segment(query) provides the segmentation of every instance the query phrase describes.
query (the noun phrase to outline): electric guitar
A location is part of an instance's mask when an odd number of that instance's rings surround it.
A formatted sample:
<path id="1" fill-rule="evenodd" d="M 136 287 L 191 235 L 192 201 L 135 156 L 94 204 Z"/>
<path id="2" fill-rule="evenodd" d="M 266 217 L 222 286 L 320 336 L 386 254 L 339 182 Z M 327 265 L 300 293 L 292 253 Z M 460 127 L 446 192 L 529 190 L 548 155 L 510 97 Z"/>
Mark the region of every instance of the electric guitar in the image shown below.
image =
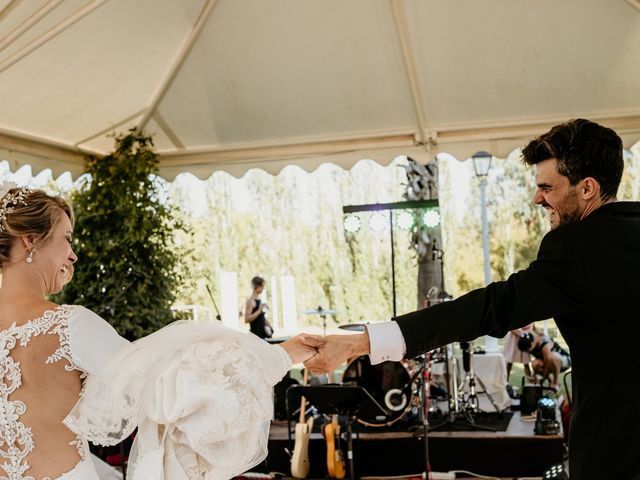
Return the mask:
<path id="1" fill-rule="evenodd" d="M 340 435 L 340 427 L 337 414 L 332 416 L 332 421 L 324 426 L 324 431 L 327 447 L 327 467 L 329 476 L 333 478 L 342 479 L 344 478 L 346 473 L 345 464 L 339 443 Z"/>
<path id="2" fill-rule="evenodd" d="M 307 477 L 310 469 L 309 458 L 309 451 L 308 451 L 310 435 L 313 427 L 313 417 L 311 416 L 305 422 L 306 398 L 302 396 L 301 402 L 299 423 L 295 426 L 295 440 L 294 449 L 291 460 L 291 471 L 292 477 L 299 479 L 303 479 Z M 308 370 L 304 369 L 303 385 L 307 385 L 308 379 Z"/>

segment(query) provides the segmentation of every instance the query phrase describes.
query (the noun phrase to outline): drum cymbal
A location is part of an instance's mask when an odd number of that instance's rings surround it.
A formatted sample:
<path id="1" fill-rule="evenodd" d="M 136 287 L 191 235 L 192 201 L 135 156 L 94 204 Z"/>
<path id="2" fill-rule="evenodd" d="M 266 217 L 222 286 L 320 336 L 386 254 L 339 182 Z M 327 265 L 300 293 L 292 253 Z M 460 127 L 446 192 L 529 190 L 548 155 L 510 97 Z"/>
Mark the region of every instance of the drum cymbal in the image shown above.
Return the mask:
<path id="1" fill-rule="evenodd" d="M 364 332 L 366 329 L 366 324 L 342 324 L 344 325 L 339 325 L 338 328 L 349 331 Z"/>
<path id="2" fill-rule="evenodd" d="M 308 315 L 335 315 L 340 312 L 336 310 L 324 309 L 320 307 L 316 308 L 318 309 L 311 309 L 305 310 L 302 312 Z"/>

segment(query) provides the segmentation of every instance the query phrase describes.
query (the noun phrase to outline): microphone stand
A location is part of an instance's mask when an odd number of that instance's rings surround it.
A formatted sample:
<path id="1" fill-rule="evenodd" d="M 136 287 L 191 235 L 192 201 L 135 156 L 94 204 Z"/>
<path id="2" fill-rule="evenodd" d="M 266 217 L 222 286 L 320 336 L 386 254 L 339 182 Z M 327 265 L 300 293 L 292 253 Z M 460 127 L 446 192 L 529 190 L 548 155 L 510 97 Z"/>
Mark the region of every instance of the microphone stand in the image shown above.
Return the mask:
<path id="1" fill-rule="evenodd" d="M 216 318 L 219 321 L 221 321 L 221 316 L 213 296 L 208 284 L 207 283 L 206 288 L 207 290 L 210 298 L 214 306 L 216 313 L 217 313 Z"/>
<path id="2" fill-rule="evenodd" d="M 429 479 L 431 470 L 429 457 L 428 434 L 429 427 L 428 412 L 430 396 L 430 362 L 431 352 L 422 355 L 422 364 L 412 379 L 410 383 L 419 375 L 419 399 L 420 403 L 419 420 L 423 428 L 413 434 L 418 437 L 423 433 L 423 439 L 425 470 L 425 479 Z"/>

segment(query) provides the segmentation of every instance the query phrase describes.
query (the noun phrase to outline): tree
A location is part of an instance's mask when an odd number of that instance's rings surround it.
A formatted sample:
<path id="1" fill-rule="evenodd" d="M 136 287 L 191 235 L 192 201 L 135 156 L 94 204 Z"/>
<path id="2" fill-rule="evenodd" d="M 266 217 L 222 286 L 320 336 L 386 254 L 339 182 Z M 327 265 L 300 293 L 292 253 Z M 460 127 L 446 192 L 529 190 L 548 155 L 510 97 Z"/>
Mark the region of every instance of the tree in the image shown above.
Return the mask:
<path id="1" fill-rule="evenodd" d="M 152 332 L 173 320 L 171 307 L 184 276 L 180 261 L 187 249 L 175 246 L 174 235 L 177 230 L 186 233 L 185 227 L 169 204 L 162 180 L 157 176 L 158 162 L 151 137 L 130 130 L 128 134 L 115 136 L 115 151 L 102 158 L 91 156 L 86 159 L 86 176 L 71 197 L 76 217 L 74 247 L 79 259 L 73 280 L 56 300 L 62 303 L 77 303 L 93 310 L 107 319 L 120 334 L 130 339 L 135 339 Z"/>

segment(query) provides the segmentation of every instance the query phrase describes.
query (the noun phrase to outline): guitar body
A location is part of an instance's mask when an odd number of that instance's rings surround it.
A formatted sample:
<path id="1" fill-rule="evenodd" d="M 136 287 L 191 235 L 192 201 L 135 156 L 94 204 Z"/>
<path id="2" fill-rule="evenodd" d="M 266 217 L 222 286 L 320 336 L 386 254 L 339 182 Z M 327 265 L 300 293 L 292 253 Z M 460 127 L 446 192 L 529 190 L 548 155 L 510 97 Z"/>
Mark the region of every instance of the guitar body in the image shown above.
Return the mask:
<path id="1" fill-rule="evenodd" d="M 303 479 L 307 477 L 310 471 L 309 454 L 309 443 L 314 421 L 311 415 L 305 422 L 306 400 L 302 395 L 300 410 L 300 416 L 299 421 L 296 425 L 295 430 L 295 439 L 294 450 L 291 459 L 291 476 L 298 479 Z M 303 385 L 308 385 L 308 370 L 304 369 Z"/>
<path id="2" fill-rule="evenodd" d="M 332 478 L 343 479 L 346 474 L 345 464 L 339 444 L 340 432 L 340 424 L 339 426 L 337 415 L 333 415 L 332 421 L 323 427 L 327 446 L 327 465 L 328 475 Z"/>
<path id="3" fill-rule="evenodd" d="M 313 419 L 311 416 L 306 423 L 298 423 L 295 428 L 295 445 L 291 460 L 291 473 L 294 478 L 303 479 L 307 477 L 310 469 L 309 458 L 309 442 L 310 436 L 313 426 Z"/>
<path id="4" fill-rule="evenodd" d="M 335 433 L 333 423 L 329 423 L 324 426 L 324 434 L 326 442 L 327 454 L 327 468 L 329 477 L 335 478 Z"/>

